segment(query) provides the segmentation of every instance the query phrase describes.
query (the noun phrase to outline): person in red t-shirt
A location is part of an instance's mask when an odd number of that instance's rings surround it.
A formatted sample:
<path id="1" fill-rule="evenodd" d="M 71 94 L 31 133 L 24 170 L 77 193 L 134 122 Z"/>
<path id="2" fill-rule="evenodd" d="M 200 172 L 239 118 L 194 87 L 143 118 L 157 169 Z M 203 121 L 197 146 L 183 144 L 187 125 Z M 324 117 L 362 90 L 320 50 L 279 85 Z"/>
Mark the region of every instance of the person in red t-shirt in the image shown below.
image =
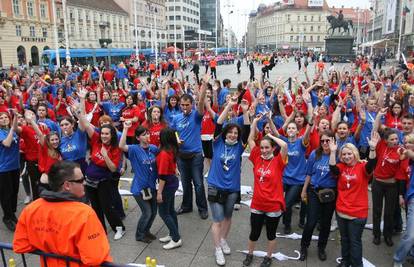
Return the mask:
<path id="1" fill-rule="evenodd" d="M 132 124 L 130 128 L 128 128 L 127 137 L 127 144 L 130 145 L 135 144 L 135 130 L 138 126 L 138 122 L 140 114 L 140 109 L 136 106 L 135 102 L 134 97 L 133 95 L 127 95 L 125 103 L 126 103 L 126 105 L 122 112 L 120 120 L 122 122 L 128 120 L 132 122 Z"/>
<path id="2" fill-rule="evenodd" d="M 362 266 L 362 233 L 368 217 L 368 184 L 372 173 L 376 165 L 376 147 L 380 139 L 378 132 L 372 132 L 371 138 L 368 142 L 370 147 L 370 152 L 368 158 L 368 162 L 361 162 L 358 149 L 353 144 L 349 143 L 343 145 L 339 152 L 340 164 L 336 162 L 338 146 L 333 137 L 329 143 L 330 149 L 330 153 L 329 164 L 332 175 L 336 176 L 338 180 L 337 187 L 337 198 L 336 203 L 337 221 L 341 236 L 341 249 L 342 259 L 341 266 Z"/>
<path id="3" fill-rule="evenodd" d="M 384 200 L 385 198 L 384 217 L 384 225 L 383 232 L 385 243 L 389 246 L 393 246 L 392 237 L 394 222 L 394 215 L 393 215 L 398 204 L 398 174 L 401 162 L 399 152 L 399 138 L 397 130 L 388 128 L 383 131 L 383 137 L 376 148 L 377 159 L 378 163 L 373 174 L 372 192 L 373 212 L 373 233 L 374 237 L 373 242 L 375 245 L 379 245 L 381 241 L 381 231 L 380 226 Z M 373 131 L 378 131 L 380 123 L 381 117 L 386 114 L 386 109 L 381 109 L 377 115 L 373 127 Z"/>
<path id="4" fill-rule="evenodd" d="M 63 89 L 62 87 L 57 90 L 57 98 L 55 98 L 53 99 L 53 103 L 55 111 L 56 116 L 59 118 L 64 117 L 69 115 L 67 108 L 69 106 L 67 102 L 66 94 L 64 88 Z"/>
<path id="5" fill-rule="evenodd" d="M 284 169 L 287 163 L 288 158 L 287 151 L 288 147 L 286 142 L 271 135 L 265 136 L 260 143 L 260 147 L 255 145 L 256 127 L 253 123 L 248 140 L 248 144 L 251 149 L 250 159 L 253 163 L 254 185 L 253 199 L 251 205 L 251 215 L 250 219 L 251 225 L 251 230 L 248 243 L 248 253 L 243 263 L 245 266 L 249 266 L 253 259 L 253 253 L 257 239 L 259 239 L 263 224 L 266 224 L 267 235 L 268 239 L 267 254 L 264 259 L 262 265 L 269 266 L 272 260 L 272 254 L 276 245 L 276 232 L 279 221 L 282 214 L 285 209 L 285 204 L 282 178 Z M 274 154 L 276 147 L 276 143 L 281 148 L 280 152 L 276 157 Z"/>
<path id="6" fill-rule="evenodd" d="M 165 249 L 171 249 L 179 247 L 183 244 L 179 233 L 177 216 L 174 203 L 175 199 L 175 193 L 178 188 L 179 184 L 178 178 L 176 176 L 176 162 L 178 150 L 178 145 L 175 131 L 170 128 L 165 128 L 161 130 L 160 137 L 160 151 L 156 158 L 157 168 L 159 180 L 159 187 L 157 191 L 158 213 L 166 225 L 169 231 L 169 235 L 168 235 L 159 239 L 162 243 L 168 243 L 162 247 Z"/>
<path id="7" fill-rule="evenodd" d="M 26 119 L 30 124 L 36 133 L 39 142 L 40 148 L 38 158 L 38 168 L 41 174 L 39 188 L 40 191 L 45 188 L 49 190 L 48 181 L 48 174 L 50 169 L 53 164 L 57 162 L 63 160 L 59 151 L 60 139 L 58 132 L 49 132 L 48 127 L 40 127 L 36 122 L 34 113 L 30 111 L 26 111 L 25 116 Z"/>
<path id="8" fill-rule="evenodd" d="M 100 126 L 99 125 L 99 119 L 102 113 L 102 109 L 98 103 L 97 101 L 99 92 L 99 89 L 98 92 L 93 91 L 89 91 L 87 94 L 87 98 L 85 102 L 85 111 L 86 117 L 89 122 L 96 127 Z"/>
<path id="9" fill-rule="evenodd" d="M 394 102 L 390 107 L 390 109 L 387 113 L 386 112 L 384 125 L 389 128 L 393 128 L 398 130 L 402 130 L 402 114 L 403 116 L 402 108 L 402 104 L 399 102 Z"/>
<path id="10" fill-rule="evenodd" d="M 150 144 L 152 144 L 158 147 L 160 143 L 160 131 L 167 126 L 163 118 L 163 115 L 160 107 L 156 106 L 152 106 L 148 111 L 147 116 L 147 120 L 141 125 L 146 128 L 147 128 L 150 134 Z"/>

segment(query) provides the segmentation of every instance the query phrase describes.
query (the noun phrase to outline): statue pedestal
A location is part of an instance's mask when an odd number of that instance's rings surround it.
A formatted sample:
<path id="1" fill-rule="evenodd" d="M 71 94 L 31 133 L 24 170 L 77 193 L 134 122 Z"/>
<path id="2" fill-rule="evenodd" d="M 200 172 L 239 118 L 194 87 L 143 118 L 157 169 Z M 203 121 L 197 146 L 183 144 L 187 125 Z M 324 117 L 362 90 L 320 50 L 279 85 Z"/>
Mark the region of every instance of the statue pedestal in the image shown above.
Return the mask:
<path id="1" fill-rule="evenodd" d="M 339 60 L 351 60 L 355 58 L 355 54 L 353 50 L 354 37 L 347 35 L 349 36 L 327 36 L 325 39 L 325 49 L 326 55 L 332 59 L 332 58 L 336 58 Z"/>

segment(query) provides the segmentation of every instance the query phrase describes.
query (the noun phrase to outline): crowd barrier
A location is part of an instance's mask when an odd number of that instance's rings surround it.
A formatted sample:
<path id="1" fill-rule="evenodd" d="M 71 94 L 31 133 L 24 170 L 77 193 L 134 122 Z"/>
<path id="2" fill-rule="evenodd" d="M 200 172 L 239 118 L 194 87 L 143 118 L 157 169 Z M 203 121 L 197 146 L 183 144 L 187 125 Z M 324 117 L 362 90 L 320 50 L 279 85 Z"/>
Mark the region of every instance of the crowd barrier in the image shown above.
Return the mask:
<path id="1" fill-rule="evenodd" d="M 70 267 L 70 263 L 80 263 L 82 262 L 78 259 L 73 258 L 65 256 L 62 256 L 37 250 L 32 252 L 28 253 L 29 254 L 39 255 L 44 264 L 45 267 L 47 267 L 47 258 L 52 258 L 61 259 L 65 261 L 66 265 L 64 266 L 69 267 Z M 9 250 L 13 251 L 12 246 L 12 244 L 8 243 L 0 242 L 0 252 L 3 264 L 2 266 L 7 267 L 13 267 L 15 266 L 10 266 L 9 263 L 8 259 L 6 259 L 5 250 Z M 131 265 L 127 265 L 112 263 L 105 262 L 100 265 L 102 267 L 131 267 Z M 25 254 L 14 254 L 18 257 L 19 255 L 22 259 L 22 263 L 24 267 L 28 267 L 26 260 Z"/>

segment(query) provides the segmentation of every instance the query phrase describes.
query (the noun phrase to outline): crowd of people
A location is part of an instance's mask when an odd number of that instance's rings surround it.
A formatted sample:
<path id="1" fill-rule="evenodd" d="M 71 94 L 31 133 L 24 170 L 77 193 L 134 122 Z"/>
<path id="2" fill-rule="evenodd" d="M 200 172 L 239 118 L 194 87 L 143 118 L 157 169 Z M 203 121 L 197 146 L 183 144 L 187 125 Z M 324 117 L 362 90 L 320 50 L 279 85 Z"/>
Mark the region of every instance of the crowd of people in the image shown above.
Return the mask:
<path id="1" fill-rule="evenodd" d="M 299 227 L 303 229 L 300 245 L 300 261 L 306 260 L 313 232 L 319 228 L 318 258 L 325 262 L 332 218 L 335 212 L 341 239 L 342 267 L 362 267 L 363 251 L 361 237 L 371 208 L 373 215 L 373 245 L 380 245 L 382 238 L 387 246 L 394 246 L 392 235 L 403 231 L 402 210 L 407 210 L 407 227 L 394 254 L 394 266 L 402 266 L 414 243 L 414 184 L 411 171 L 414 156 L 414 72 L 406 66 L 376 71 L 365 56 L 359 56 L 355 62 L 340 68 L 328 67 L 321 61 L 317 63 L 312 77 L 303 67 L 304 81 L 292 76 L 288 87 L 282 78 L 273 83 L 267 77 L 276 63 L 271 57 L 263 67 L 267 69 L 259 80 L 254 77 L 237 85 L 233 91 L 231 79 L 217 80 L 214 66 L 201 79 L 196 72 L 193 78 L 187 78 L 181 68 L 163 74 L 152 72 L 149 77 L 140 77 L 132 66 L 128 69 L 122 63 L 114 70 L 78 66 L 30 74 L 23 70 L 10 70 L 1 82 L 0 92 L 0 197 L 4 223 L 10 231 L 15 231 L 14 250 L 21 253 L 43 248 L 44 232 L 35 230 L 51 222 L 46 220 L 30 224 L 34 213 L 56 212 L 55 216 L 78 216 L 87 225 L 89 241 L 107 242 L 105 219 L 113 231 L 115 240 L 122 239 L 126 230 L 123 220 L 125 216 L 118 188 L 120 178 L 130 165 L 134 176 L 130 190 L 141 211 L 135 232 L 135 240 L 149 244 L 158 238 L 166 250 L 182 247 L 178 215 L 191 212 L 196 208 L 201 219 L 208 220 L 210 209 L 215 260 L 218 265 L 224 265 L 231 250 L 228 240 L 234 207 L 240 200 L 242 154 L 248 151 L 253 173 L 253 196 L 250 208 L 250 232 L 247 243 L 248 253 L 243 262 L 244 266 L 251 266 L 255 245 L 265 224 L 268 243 L 266 256 L 260 267 L 270 266 L 276 245 L 276 231 L 281 221 L 285 235 L 292 233 L 292 207 L 300 202 Z M 170 232 L 166 237 L 156 237 L 150 229 L 158 212 Z M 17 220 L 16 211 L 20 176 L 26 195 L 25 203 L 33 202 L 24 209 L 22 217 Z M 77 255 L 72 246 L 64 251 L 52 246 L 49 252 L 83 258 L 82 251 Z M 183 197 L 179 209 L 175 210 L 175 195 L 181 179 Z M 93 259 L 110 260 L 107 244 L 101 244 L 103 256 Z M 82 228 L 74 227 L 74 238 L 82 240 Z M 88 203 L 95 211 L 96 219 L 90 218 L 90 211 L 85 208 Z M 72 213 L 63 205 L 68 202 L 80 213 Z M 51 202 L 59 202 L 59 209 L 51 208 Z M 372 205 L 368 202 L 369 187 L 372 192 Z M 51 232 L 60 230 L 53 225 Z M 196 207 L 193 206 L 193 187 Z M 382 216 L 385 225 L 381 231 Z"/>

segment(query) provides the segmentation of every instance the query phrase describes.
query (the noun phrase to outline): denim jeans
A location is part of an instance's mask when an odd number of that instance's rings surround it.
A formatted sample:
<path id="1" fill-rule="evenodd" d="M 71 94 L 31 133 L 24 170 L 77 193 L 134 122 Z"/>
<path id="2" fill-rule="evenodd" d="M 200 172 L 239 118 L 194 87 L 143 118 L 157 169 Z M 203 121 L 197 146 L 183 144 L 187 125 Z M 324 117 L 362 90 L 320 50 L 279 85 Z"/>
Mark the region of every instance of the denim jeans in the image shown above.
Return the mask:
<path id="1" fill-rule="evenodd" d="M 383 233 L 384 237 L 392 237 L 394 222 L 394 212 L 397 205 L 398 199 L 398 187 L 397 183 L 385 183 L 374 180 L 372 184 L 372 202 L 373 208 L 372 212 L 373 216 L 373 235 L 376 237 L 381 237 L 381 232 L 380 225 L 381 221 L 383 206 L 383 201 L 385 202 L 384 213 L 384 226 Z"/>
<path id="2" fill-rule="evenodd" d="M 283 214 L 283 221 L 282 221 L 285 226 L 291 226 L 292 209 L 293 205 L 297 202 L 298 199 L 300 199 L 300 195 L 303 187 L 303 185 L 290 185 L 284 184 L 285 199 L 286 205 L 286 209 L 284 213 Z M 301 203 L 300 216 L 300 222 L 304 222 L 305 221 L 306 213 L 306 205 L 303 203 Z"/>
<path id="3" fill-rule="evenodd" d="M 407 222 L 406 229 L 402 236 L 399 244 L 395 252 L 393 257 L 395 262 L 399 263 L 403 263 L 405 260 L 407 256 L 412 249 L 414 245 L 414 198 L 411 198 L 407 204 L 408 211 L 407 214 Z"/>
<path id="4" fill-rule="evenodd" d="M 362 242 L 361 238 L 367 220 L 366 218 L 346 219 L 341 217 L 337 214 L 336 216 L 341 238 L 341 247 L 342 261 L 346 263 L 345 266 L 359 267 L 363 267 L 362 254 Z"/>
<path id="5" fill-rule="evenodd" d="M 145 235 L 149 232 L 157 213 L 156 190 L 152 188 L 151 192 L 153 197 L 149 200 L 143 200 L 142 195 L 142 194 L 137 195 L 133 195 L 138 204 L 141 210 L 141 217 L 140 217 L 137 225 L 136 234 L 135 233 L 136 240 L 140 240 L 144 239 Z"/>
<path id="6" fill-rule="evenodd" d="M 331 220 L 335 209 L 336 200 L 328 203 L 320 203 L 317 193 L 312 187 L 309 187 L 307 191 L 308 199 L 307 214 L 307 218 L 306 222 L 302 236 L 301 243 L 301 247 L 308 248 L 310 244 L 313 232 L 319 219 L 320 221 L 320 227 L 318 243 L 318 248 L 325 249 L 329 237 L 331 224 Z"/>
<path id="7" fill-rule="evenodd" d="M 194 184 L 196 200 L 197 207 L 200 212 L 205 212 L 208 210 L 206 197 L 204 185 L 203 168 L 204 160 L 202 153 L 197 153 L 194 157 L 190 159 L 186 159 L 178 158 L 178 167 L 181 174 L 181 179 L 183 190 L 183 198 L 181 208 L 185 210 L 192 210 L 193 203 L 192 184 Z"/>
<path id="8" fill-rule="evenodd" d="M 175 209 L 175 195 L 176 189 L 168 188 L 164 188 L 162 195 L 163 202 L 160 204 L 158 204 L 158 210 L 159 214 L 163 221 L 166 225 L 169 230 L 169 234 L 174 241 L 176 242 L 181 239 L 180 238 L 178 227 L 178 223 L 177 216 Z"/>

